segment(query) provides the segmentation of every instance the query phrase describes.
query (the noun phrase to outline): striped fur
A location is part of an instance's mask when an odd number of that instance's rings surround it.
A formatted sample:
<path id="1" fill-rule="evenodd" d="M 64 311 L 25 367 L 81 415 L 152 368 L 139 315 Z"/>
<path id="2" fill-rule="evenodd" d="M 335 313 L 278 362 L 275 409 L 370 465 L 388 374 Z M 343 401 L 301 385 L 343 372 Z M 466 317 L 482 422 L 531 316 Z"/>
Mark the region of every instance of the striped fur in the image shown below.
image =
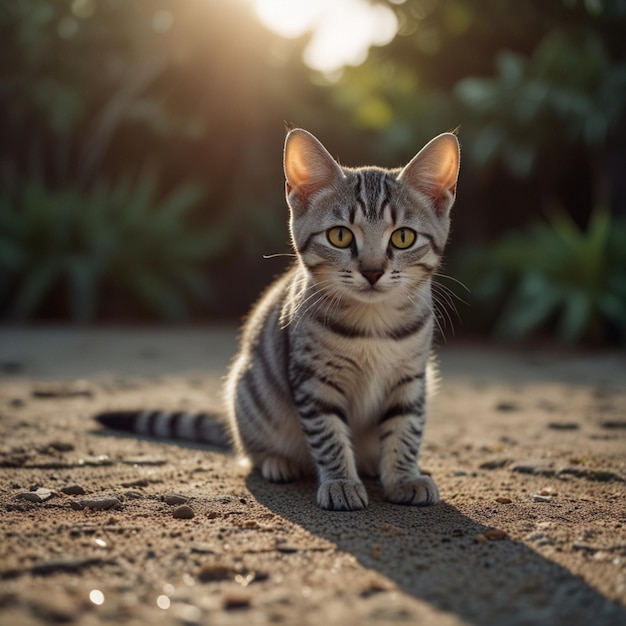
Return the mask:
<path id="1" fill-rule="evenodd" d="M 102 412 L 96 416 L 97 421 L 107 428 L 135 433 L 143 436 L 179 440 L 183 440 L 206 444 L 220 448 L 227 449 L 231 447 L 231 439 L 229 431 L 223 420 L 218 416 L 206 413 L 171 412 L 165 411 L 134 411 L 116 411 Z"/>
<path id="2" fill-rule="evenodd" d="M 426 416 L 427 389 L 434 321 L 431 282 L 446 243 L 459 166 L 458 139 L 449 132 L 432 139 L 404 169 L 392 170 L 370 167 L 354 169 L 340 167 L 316 138 L 299 128 L 287 135 L 284 159 L 291 234 L 297 262 L 266 291 L 252 311 L 243 328 L 240 350 L 229 372 L 224 393 L 230 435 L 237 451 L 247 456 L 268 481 L 290 481 L 306 475 L 318 475 L 317 503 L 325 510 L 357 510 L 367 505 L 368 498 L 359 475 L 379 476 L 387 499 L 400 504 L 426 505 L 438 502 L 438 490 L 431 478 L 420 474 L 417 462 Z M 142 416 L 143 429 L 149 434 L 179 435 L 186 418 Z M 393 245 L 392 234 L 400 228 L 416 234 L 415 241 L 404 249 Z M 333 245 L 329 232 L 339 226 L 353 238 L 346 248 Z M 196 424 L 216 424 L 214 419 L 197 418 Z"/>

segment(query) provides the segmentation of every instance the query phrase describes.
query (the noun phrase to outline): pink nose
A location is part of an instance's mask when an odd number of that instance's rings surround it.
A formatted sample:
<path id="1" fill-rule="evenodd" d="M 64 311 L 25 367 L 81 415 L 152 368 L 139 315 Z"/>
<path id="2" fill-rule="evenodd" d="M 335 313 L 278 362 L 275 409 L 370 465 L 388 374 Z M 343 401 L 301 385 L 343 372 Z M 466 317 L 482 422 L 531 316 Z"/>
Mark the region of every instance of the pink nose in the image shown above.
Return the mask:
<path id="1" fill-rule="evenodd" d="M 383 270 L 371 269 L 366 270 L 361 270 L 361 274 L 365 277 L 372 286 L 380 279 L 384 272 Z"/>

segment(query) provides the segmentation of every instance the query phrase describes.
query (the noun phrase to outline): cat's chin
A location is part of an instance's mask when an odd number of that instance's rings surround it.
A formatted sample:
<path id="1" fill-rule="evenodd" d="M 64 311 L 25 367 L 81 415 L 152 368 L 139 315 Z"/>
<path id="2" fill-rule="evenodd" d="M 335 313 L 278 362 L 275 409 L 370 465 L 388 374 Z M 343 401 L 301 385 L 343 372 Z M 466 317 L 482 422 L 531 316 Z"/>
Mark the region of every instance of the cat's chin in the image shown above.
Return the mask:
<path id="1" fill-rule="evenodd" d="M 351 298 L 361 303 L 371 304 L 389 300 L 391 294 L 389 289 L 385 289 L 378 287 L 352 291 L 350 294 Z"/>

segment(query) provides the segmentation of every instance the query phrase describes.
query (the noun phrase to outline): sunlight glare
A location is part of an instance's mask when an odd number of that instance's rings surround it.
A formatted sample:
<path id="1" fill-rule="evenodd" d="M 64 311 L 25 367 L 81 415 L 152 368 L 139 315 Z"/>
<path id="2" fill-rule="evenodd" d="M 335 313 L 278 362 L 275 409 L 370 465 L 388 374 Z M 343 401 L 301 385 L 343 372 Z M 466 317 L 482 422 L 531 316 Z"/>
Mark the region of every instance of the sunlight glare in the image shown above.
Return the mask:
<path id="1" fill-rule="evenodd" d="M 395 13 L 387 6 L 380 4 L 371 4 L 365 0 L 318 0 L 314 2 L 310 0 L 254 0 L 255 8 L 259 20 L 267 27 L 283 37 L 292 38 L 311 32 L 311 37 L 304 51 L 304 61 L 311 68 L 329 74 L 339 71 L 346 65 L 358 65 L 364 62 L 371 46 L 382 46 L 390 42 L 396 34 L 399 26 Z"/>

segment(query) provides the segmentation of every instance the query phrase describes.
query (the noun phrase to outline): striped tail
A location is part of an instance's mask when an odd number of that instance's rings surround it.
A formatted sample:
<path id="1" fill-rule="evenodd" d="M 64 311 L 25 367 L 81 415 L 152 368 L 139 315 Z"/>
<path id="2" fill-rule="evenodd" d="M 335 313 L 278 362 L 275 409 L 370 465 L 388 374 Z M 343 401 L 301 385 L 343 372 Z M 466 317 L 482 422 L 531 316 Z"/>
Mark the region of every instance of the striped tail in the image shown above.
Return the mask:
<path id="1" fill-rule="evenodd" d="M 94 418 L 105 427 L 109 429 L 134 433 L 144 436 L 158 438 L 191 441 L 225 449 L 232 449 L 232 443 L 229 431 L 223 420 L 217 414 L 158 411 L 114 411 L 98 413 Z"/>

